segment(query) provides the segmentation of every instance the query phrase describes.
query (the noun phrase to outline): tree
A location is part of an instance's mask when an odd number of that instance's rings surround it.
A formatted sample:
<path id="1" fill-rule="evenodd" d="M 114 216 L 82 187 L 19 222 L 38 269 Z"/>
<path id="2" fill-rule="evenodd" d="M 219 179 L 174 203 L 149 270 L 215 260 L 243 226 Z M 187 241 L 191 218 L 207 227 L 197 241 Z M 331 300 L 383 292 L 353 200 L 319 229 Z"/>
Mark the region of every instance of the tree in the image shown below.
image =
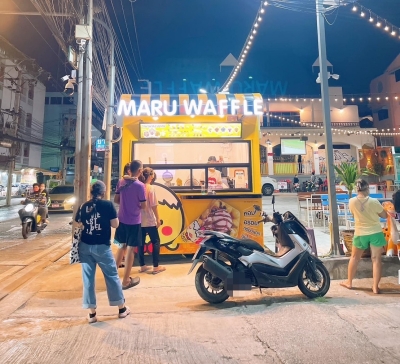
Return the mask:
<path id="1" fill-rule="evenodd" d="M 363 176 L 372 175 L 376 175 L 375 173 L 367 169 L 363 168 L 364 169 L 359 169 L 357 162 L 352 162 L 348 163 L 343 161 L 340 165 L 334 166 L 336 171 L 337 175 L 341 180 L 340 184 L 344 185 L 348 191 L 349 198 L 351 198 L 353 192 L 355 187 L 356 180 Z"/>

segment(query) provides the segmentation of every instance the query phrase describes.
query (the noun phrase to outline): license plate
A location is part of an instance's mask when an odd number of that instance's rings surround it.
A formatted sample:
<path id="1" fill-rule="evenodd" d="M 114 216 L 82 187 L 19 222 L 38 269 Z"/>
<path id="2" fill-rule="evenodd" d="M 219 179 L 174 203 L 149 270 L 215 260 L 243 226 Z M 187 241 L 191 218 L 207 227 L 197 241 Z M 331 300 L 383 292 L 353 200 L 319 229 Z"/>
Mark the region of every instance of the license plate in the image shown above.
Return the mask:
<path id="1" fill-rule="evenodd" d="M 54 208 L 57 208 L 61 206 L 58 204 L 52 204 L 53 209 Z"/>

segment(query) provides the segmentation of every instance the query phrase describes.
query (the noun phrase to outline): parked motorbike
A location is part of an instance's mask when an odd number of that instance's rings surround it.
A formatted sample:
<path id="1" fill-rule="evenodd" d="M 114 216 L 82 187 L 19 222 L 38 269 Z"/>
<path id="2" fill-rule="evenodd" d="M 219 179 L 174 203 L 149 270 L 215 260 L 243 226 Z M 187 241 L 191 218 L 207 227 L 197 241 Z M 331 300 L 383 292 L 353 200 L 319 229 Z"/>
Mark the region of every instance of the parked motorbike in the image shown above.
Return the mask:
<path id="1" fill-rule="evenodd" d="M 210 303 L 216 304 L 224 302 L 230 296 L 237 296 L 240 291 L 250 290 L 254 287 L 263 288 L 282 288 L 298 286 L 302 293 L 310 298 L 314 298 L 324 296 L 330 288 L 330 276 L 322 261 L 312 254 L 310 242 L 306 229 L 296 217 L 289 211 L 282 215 L 273 208 L 273 217 L 263 214 L 261 222 L 273 222 L 272 231 L 277 243 L 286 248 L 287 252 L 280 256 L 265 252 L 263 248 L 256 242 L 248 239 L 236 239 L 226 234 L 213 231 L 204 231 L 204 238 L 193 258 L 193 263 L 188 274 L 192 272 L 198 263 L 203 262 L 196 272 L 195 281 L 195 287 L 201 298 Z M 271 203 L 275 204 L 275 196 Z M 205 255 L 206 251 L 212 254 Z"/>
<path id="2" fill-rule="evenodd" d="M 41 233 L 47 226 L 47 224 L 42 222 L 41 217 L 38 213 L 39 206 L 39 202 L 28 202 L 23 208 L 18 211 L 21 220 L 22 228 L 22 235 L 24 239 L 27 239 L 29 234 L 32 232 Z"/>

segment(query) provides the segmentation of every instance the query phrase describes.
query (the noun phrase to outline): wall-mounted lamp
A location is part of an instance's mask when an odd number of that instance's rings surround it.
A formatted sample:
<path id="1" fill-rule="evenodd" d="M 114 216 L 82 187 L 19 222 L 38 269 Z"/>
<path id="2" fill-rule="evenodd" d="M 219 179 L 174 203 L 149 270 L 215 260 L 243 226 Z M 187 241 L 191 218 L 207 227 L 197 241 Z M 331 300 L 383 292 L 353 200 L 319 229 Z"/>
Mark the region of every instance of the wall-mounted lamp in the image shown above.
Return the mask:
<path id="1" fill-rule="evenodd" d="M 267 145 L 271 145 L 271 141 L 268 139 L 267 138 L 266 143 Z"/>

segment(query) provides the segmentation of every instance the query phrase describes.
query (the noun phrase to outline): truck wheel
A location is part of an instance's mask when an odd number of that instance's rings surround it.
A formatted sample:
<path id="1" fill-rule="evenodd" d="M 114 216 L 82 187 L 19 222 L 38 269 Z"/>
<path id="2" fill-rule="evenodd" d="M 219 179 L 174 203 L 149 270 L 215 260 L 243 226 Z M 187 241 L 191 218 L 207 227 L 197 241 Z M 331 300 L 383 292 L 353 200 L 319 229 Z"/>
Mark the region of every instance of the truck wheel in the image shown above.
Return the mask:
<path id="1" fill-rule="evenodd" d="M 274 190 L 274 189 L 273 185 L 267 183 L 262 186 L 262 194 L 265 196 L 271 196 L 273 194 Z"/>

